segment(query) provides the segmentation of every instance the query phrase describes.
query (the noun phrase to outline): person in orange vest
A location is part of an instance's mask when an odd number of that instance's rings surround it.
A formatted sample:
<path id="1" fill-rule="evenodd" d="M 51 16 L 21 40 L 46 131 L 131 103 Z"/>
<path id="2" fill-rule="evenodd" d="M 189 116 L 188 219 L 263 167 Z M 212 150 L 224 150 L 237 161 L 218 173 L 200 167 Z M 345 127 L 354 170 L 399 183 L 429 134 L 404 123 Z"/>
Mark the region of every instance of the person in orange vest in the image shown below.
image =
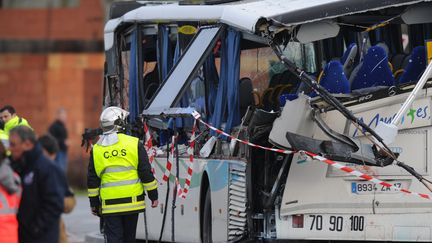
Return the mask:
<path id="1" fill-rule="evenodd" d="M 21 192 L 20 179 L 18 175 L 14 173 L 10 166 L 10 162 L 6 155 L 7 148 L 2 140 L 0 143 L 0 243 L 18 243 L 18 224 L 16 216 L 17 211 L 19 207 L 20 197 Z"/>

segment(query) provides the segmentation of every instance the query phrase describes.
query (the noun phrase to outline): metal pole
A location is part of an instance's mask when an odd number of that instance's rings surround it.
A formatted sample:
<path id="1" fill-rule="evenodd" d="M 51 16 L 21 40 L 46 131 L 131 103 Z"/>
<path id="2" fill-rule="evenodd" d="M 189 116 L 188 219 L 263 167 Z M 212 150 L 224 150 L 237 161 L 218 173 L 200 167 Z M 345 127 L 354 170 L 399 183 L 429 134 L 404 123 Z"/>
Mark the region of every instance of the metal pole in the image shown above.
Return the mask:
<path id="1" fill-rule="evenodd" d="M 146 210 L 144 210 L 143 214 L 144 218 L 145 234 L 145 242 L 148 243 L 148 227 L 147 223 Z"/>
<path id="2" fill-rule="evenodd" d="M 432 61 L 427 67 L 420 79 L 413 90 L 412 91 L 396 115 L 392 122 L 393 125 L 397 126 L 402 118 L 406 112 L 410 107 L 415 99 L 417 95 L 423 87 L 431 75 L 432 71 Z"/>
<path id="3" fill-rule="evenodd" d="M 163 217 L 162 222 L 159 239 L 158 240 L 159 243 L 161 242 L 164 230 L 166 219 L 166 217 L 168 205 L 169 196 L 170 186 L 169 179 L 167 183 L 167 188 L 165 200 L 165 204 L 163 210 Z M 166 143 L 167 149 L 166 147 L 167 155 L 167 159 L 168 161 L 170 154 L 169 156 L 170 151 L 169 142 Z M 166 134 L 168 134 L 167 132 Z"/>

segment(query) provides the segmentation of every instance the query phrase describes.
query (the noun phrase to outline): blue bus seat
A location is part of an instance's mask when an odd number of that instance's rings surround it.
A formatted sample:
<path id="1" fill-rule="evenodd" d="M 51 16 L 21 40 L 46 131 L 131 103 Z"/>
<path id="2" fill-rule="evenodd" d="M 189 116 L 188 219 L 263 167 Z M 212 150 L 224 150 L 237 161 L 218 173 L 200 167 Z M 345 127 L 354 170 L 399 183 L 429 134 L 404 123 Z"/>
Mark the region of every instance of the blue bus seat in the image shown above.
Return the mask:
<path id="1" fill-rule="evenodd" d="M 344 72 L 342 64 L 338 61 L 330 61 L 326 66 L 322 77 L 320 83 L 321 86 L 327 89 L 330 93 L 335 94 L 345 94 L 350 93 L 350 85 L 348 80 Z"/>
<path id="2" fill-rule="evenodd" d="M 394 78 L 392 73 L 388 64 L 388 59 L 387 55 L 385 51 L 382 47 L 378 46 L 374 46 L 369 49 L 367 53 L 364 57 L 363 62 L 352 82 L 351 86 L 352 90 L 372 87 L 379 86 L 394 86 Z"/>
<path id="3" fill-rule="evenodd" d="M 404 72 L 400 78 L 399 80 L 399 84 L 409 83 L 411 82 L 418 81 L 421 75 L 424 71 L 426 68 L 426 50 L 424 46 L 416 46 L 412 51 L 411 56 L 406 67 Z"/>
<path id="4" fill-rule="evenodd" d="M 347 78 L 344 73 L 342 64 L 338 61 L 330 61 L 325 67 L 319 84 L 329 92 L 333 94 L 346 94 L 350 93 L 350 84 Z M 310 97 L 314 97 L 318 94 L 314 91 L 310 95 Z"/>

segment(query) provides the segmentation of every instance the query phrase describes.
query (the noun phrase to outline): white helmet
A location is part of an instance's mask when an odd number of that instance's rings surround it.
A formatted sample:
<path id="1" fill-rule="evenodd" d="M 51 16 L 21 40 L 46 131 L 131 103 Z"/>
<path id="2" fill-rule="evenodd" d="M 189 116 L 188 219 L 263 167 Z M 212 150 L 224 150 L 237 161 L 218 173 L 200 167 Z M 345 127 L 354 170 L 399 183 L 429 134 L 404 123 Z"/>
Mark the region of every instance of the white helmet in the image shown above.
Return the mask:
<path id="1" fill-rule="evenodd" d="M 129 112 L 125 110 L 118 107 L 112 106 L 103 110 L 100 117 L 100 125 L 104 132 L 113 132 L 117 131 L 117 125 L 116 121 L 120 119 L 120 120 L 124 121 L 129 114 Z"/>

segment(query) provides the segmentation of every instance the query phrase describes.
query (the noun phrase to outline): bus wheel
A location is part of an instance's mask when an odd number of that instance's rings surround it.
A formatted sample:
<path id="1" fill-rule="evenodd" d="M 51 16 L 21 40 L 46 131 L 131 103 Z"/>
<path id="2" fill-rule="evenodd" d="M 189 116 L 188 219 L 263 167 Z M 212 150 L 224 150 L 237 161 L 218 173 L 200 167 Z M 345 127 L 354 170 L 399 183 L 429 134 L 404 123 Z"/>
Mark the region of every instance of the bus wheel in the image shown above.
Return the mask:
<path id="1" fill-rule="evenodd" d="M 208 188 L 206 194 L 204 205 L 203 220 L 203 243 L 212 243 L 212 218 L 211 199 L 211 195 L 210 188 Z"/>

